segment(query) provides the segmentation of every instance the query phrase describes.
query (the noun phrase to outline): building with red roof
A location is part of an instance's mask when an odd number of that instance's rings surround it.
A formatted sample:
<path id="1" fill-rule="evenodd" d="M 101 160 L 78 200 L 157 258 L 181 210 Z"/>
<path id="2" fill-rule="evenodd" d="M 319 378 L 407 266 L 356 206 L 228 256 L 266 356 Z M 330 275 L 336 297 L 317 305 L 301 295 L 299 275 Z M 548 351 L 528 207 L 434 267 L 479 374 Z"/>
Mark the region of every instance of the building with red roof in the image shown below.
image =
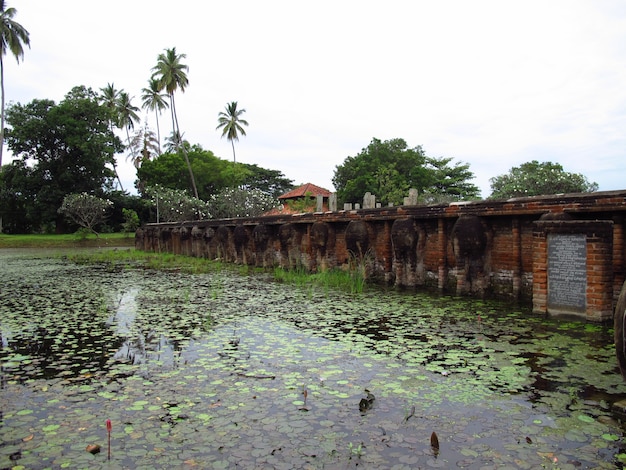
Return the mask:
<path id="1" fill-rule="evenodd" d="M 333 192 L 326 189 L 310 183 L 306 183 L 278 197 L 278 199 L 283 205 L 282 209 L 270 211 L 272 214 L 279 213 L 293 213 L 312 212 L 316 211 L 317 201 L 317 196 L 322 196 L 323 200 L 323 211 L 329 211 L 329 198 Z"/>

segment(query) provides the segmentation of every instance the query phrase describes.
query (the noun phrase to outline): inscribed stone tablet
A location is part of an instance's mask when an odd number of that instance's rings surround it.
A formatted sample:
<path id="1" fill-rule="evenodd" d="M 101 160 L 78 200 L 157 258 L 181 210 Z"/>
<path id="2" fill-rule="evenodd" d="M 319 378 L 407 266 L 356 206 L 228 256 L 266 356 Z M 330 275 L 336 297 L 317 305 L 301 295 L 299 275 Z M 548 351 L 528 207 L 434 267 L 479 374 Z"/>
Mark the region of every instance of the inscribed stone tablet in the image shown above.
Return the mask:
<path id="1" fill-rule="evenodd" d="M 548 234 L 548 308 L 555 308 L 561 310 L 570 310 L 574 312 L 584 311 L 586 307 L 586 289 L 587 285 L 586 270 L 586 234 Z"/>

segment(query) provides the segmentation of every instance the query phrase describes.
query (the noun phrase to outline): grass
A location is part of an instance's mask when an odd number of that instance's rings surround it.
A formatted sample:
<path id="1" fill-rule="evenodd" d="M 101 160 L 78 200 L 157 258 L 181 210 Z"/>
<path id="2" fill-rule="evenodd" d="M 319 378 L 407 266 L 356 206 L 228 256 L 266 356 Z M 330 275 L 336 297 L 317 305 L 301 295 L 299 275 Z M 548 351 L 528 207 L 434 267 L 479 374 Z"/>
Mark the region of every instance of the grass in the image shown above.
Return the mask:
<path id="1" fill-rule="evenodd" d="M 72 248 L 87 247 L 118 247 L 134 246 L 134 234 L 128 233 L 106 233 L 100 235 L 98 239 L 94 234 L 83 235 L 73 234 L 32 234 L 16 235 L 0 234 L 0 248 L 59 248 L 68 247 Z"/>
<path id="2" fill-rule="evenodd" d="M 166 253 L 158 253 L 139 251 L 131 248 L 122 250 L 109 250 L 83 251 L 70 254 L 68 258 L 76 263 L 85 264 L 93 263 L 106 265 L 109 269 L 140 268 L 191 273 L 195 274 L 213 272 L 231 265 L 202 258 Z M 98 239 L 93 233 L 86 236 L 77 234 L 47 235 L 32 234 L 22 235 L 14 235 L 0 234 L 0 248 L 69 248 L 134 247 L 134 235 L 126 233 L 102 233 Z M 365 286 L 365 272 L 358 263 L 351 263 L 350 270 L 333 269 L 311 274 L 302 266 L 291 269 L 275 268 L 273 273 L 275 281 L 302 286 L 318 286 L 327 289 L 339 289 L 352 293 L 362 292 Z M 246 265 L 236 267 L 242 276 L 258 270 Z"/>
<path id="3" fill-rule="evenodd" d="M 202 258 L 166 253 L 160 253 L 146 252 L 133 249 L 123 250 L 89 251 L 87 252 L 83 251 L 74 253 L 67 256 L 71 261 L 81 264 L 103 264 L 112 270 L 116 270 L 124 268 L 141 268 L 158 270 L 163 271 L 173 271 L 194 274 L 198 274 L 217 271 L 225 266 L 222 263 Z"/>
<path id="4" fill-rule="evenodd" d="M 358 293 L 362 292 L 365 286 L 365 279 L 362 271 L 358 270 L 349 270 L 333 269 L 310 274 L 305 268 L 301 266 L 290 270 L 286 270 L 282 268 L 275 268 L 273 273 L 276 281 L 301 286 L 305 286 L 313 284 L 321 287 L 325 289 L 339 289 L 347 291 L 351 293 Z"/>

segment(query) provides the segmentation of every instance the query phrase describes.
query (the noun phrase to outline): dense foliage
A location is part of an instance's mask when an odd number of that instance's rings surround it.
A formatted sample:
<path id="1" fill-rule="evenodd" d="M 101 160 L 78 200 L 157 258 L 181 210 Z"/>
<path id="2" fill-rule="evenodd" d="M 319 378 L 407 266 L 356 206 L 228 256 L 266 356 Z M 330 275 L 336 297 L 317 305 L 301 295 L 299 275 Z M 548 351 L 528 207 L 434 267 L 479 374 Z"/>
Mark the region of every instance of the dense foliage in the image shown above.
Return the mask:
<path id="1" fill-rule="evenodd" d="M 208 150 L 204 150 L 200 145 L 188 146 L 187 153 L 196 181 L 199 195 L 199 199 L 208 200 L 226 189 L 238 187 L 249 190 L 257 189 L 275 198 L 294 188 L 292 182 L 279 171 L 262 168 L 256 165 L 236 163 L 221 159 Z M 189 176 L 185 160 L 178 152 L 165 153 L 154 159 L 143 161 L 137 171 L 138 180 L 136 184 L 139 191 L 143 193 L 144 188 L 158 184 L 172 189 L 189 190 Z"/>
<path id="2" fill-rule="evenodd" d="M 590 183 L 584 175 L 575 173 L 566 172 L 560 164 L 549 162 L 539 162 L 534 160 L 513 168 L 506 174 L 491 178 L 490 182 L 492 192 L 489 198 L 496 199 L 505 199 L 519 197 L 584 192 L 595 192 L 598 188 L 597 182 Z"/>
<path id="3" fill-rule="evenodd" d="M 17 158 L 12 164 L 4 166 L 0 175 L 0 215 L 3 219 L 4 229 L 13 232 L 25 232 L 47 230 L 64 231 L 64 220 L 58 210 L 67 194 L 84 192 L 102 197 L 112 187 L 113 177 L 114 154 L 124 149 L 121 142 L 109 128 L 110 111 L 99 103 L 96 94 L 90 89 L 75 86 L 58 105 L 50 100 L 36 100 L 24 105 L 19 103 L 11 105 L 7 110 L 7 124 L 6 140 L 9 148 Z"/>
<path id="4" fill-rule="evenodd" d="M 361 201 L 365 193 L 369 192 L 376 195 L 378 201 L 385 203 L 401 204 L 409 189 L 414 188 L 418 190 L 420 201 L 424 203 L 437 202 L 444 200 L 453 200 L 476 199 L 480 193 L 478 187 L 469 182 L 474 176 L 467 164 L 458 163 L 450 165 L 452 158 L 436 158 L 428 157 L 420 146 L 409 148 L 405 140 L 397 138 L 383 142 L 375 138 L 357 155 L 346 158 L 342 164 L 337 166 L 333 179 L 340 203 Z"/>

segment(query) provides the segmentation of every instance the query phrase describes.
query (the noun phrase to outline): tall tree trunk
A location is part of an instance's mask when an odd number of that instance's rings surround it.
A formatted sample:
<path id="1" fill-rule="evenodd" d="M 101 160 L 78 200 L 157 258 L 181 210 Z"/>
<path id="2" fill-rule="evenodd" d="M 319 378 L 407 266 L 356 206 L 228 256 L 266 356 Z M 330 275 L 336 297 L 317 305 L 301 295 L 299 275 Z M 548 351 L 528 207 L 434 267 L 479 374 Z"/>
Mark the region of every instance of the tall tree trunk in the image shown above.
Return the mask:
<path id="1" fill-rule="evenodd" d="M 199 199 L 196 183 L 192 168 L 189 159 L 187 151 L 182 141 L 182 137 L 180 133 L 178 122 L 173 95 L 172 93 L 171 98 L 172 113 L 175 125 L 175 134 L 177 143 L 178 151 L 182 150 L 183 155 L 188 168 L 193 189 L 195 198 Z"/>
<path id="2" fill-rule="evenodd" d="M 159 114 L 157 109 L 155 109 L 156 125 L 157 129 L 158 147 L 158 153 L 159 157 L 161 154 L 161 150 L 160 139 L 161 141 L 160 133 L 159 118 Z"/>
<path id="3" fill-rule="evenodd" d="M 1 99 L 0 122 L 0 169 L 2 166 L 2 157 L 4 142 L 5 115 L 5 101 L 4 78 L 3 59 L 0 53 L 0 77 Z"/>
<path id="4" fill-rule="evenodd" d="M 2 171 L 2 157 L 4 142 L 4 126 L 5 116 L 5 99 L 4 82 L 4 78 L 3 61 L 1 53 L 0 56 L 0 77 L 1 99 L 0 122 L 0 171 Z M 3 230 L 2 223 L 2 216 L 0 216 L 0 234 Z"/>
<path id="5" fill-rule="evenodd" d="M 234 163 L 236 163 L 235 152 L 234 143 L 233 139 L 231 139 L 231 143 L 233 151 L 233 159 Z"/>

